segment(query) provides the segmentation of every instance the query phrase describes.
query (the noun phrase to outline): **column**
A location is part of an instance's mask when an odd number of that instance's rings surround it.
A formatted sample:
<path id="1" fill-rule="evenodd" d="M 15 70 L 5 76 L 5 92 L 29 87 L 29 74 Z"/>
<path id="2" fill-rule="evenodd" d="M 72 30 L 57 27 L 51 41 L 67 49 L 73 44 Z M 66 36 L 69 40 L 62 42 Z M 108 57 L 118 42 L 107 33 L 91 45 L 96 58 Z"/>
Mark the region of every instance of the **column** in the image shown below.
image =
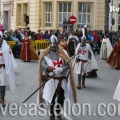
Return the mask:
<path id="1" fill-rule="evenodd" d="M 58 18 L 57 11 L 58 13 L 57 8 L 57 1 L 55 0 L 53 0 L 53 5 L 52 7 L 53 9 L 52 8 L 53 12 L 52 16 L 53 14 L 53 19 L 52 26 L 55 30 L 56 29 L 58 21 L 57 23 L 56 18 L 57 16 Z M 54 6 L 54 7 L 53 8 L 53 6 Z"/>

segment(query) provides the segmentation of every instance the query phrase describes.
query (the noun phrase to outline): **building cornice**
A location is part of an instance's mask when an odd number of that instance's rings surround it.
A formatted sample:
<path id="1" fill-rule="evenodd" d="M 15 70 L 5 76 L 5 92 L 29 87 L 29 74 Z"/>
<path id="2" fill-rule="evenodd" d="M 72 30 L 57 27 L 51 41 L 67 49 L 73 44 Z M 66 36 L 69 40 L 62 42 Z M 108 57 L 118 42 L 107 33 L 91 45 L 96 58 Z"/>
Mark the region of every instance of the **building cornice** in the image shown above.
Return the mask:
<path id="1" fill-rule="evenodd" d="M 4 5 L 11 4 L 11 0 L 9 1 L 5 1 L 1 3 Z"/>

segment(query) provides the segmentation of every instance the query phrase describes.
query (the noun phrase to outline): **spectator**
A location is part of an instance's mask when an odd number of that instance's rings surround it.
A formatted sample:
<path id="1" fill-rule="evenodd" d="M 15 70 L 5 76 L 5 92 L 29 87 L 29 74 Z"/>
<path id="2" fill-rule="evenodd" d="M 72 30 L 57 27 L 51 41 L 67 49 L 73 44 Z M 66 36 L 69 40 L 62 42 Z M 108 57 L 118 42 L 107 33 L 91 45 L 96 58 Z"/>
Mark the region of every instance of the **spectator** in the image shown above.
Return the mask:
<path id="1" fill-rule="evenodd" d="M 45 34 L 43 36 L 44 39 L 49 39 L 50 38 L 50 34 L 49 36 L 48 31 L 45 31 Z"/>
<path id="2" fill-rule="evenodd" d="M 17 37 L 16 38 L 16 33 L 13 33 L 12 40 L 16 42 L 18 42 L 19 41 Z"/>
<path id="3" fill-rule="evenodd" d="M 22 43 L 23 38 L 22 37 L 21 31 L 19 29 L 17 32 L 16 38 L 18 38 L 18 40 Z"/>
<path id="4" fill-rule="evenodd" d="M 113 48 L 114 46 L 117 41 L 117 34 L 115 33 L 113 33 L 112 38 L 112 44 Z"/>
<path id="5" fill-rule="evenodd" d="M 7 41 L 12 41 L 12 36 L 10 32 L 9 31 L 6 33 L 7 37 Z"/>
<path id="6" fill-rule="evenodd" d="M 39 40 L 40 40 L 44 39 L 42 34 L 40 30 L 36 35 L 36 39 Z"/>

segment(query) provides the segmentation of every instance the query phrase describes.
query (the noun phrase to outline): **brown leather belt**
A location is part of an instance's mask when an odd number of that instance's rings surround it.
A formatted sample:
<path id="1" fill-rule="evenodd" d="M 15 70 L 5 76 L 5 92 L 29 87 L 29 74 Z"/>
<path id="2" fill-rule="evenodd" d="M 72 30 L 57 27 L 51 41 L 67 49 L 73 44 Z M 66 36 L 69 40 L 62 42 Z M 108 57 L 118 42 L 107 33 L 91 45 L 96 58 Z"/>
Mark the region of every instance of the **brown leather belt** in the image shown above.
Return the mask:
<path id="1" fill-rule="evenodd" d="M 51 78 L 60 80 L 67 79 L 67 77 L 66 76 L 62 76 L 60 77 L 51 77 Z"/>
<path id="2" fill-rule="evenodd" d="M 82 62 L 81 67 L 81 73 L 79 74 L 82 74 L 82 70 L 83 64 L 87 62 L 87 60 L 84 60 L 77 58 L 76 61 L 79 62 L 81 61 Z"/>
<path id="3" fill-rule="evenodd" d="M 0 68 L 4 67 L 5 69 L 5 64 L 0 64 Z"/>
<path id="4" fill-rule="evenodd" d="M 80 61 L 84 63 L 88 61 L 86 60 L 81 60 L 80 58 Z"/>
<path id="5" fill-rule="evenodd" d="M 83 63 L 87 62 L 87 60 L 78 59 L 77 62 L 81 62 L 80 61 Z"/>

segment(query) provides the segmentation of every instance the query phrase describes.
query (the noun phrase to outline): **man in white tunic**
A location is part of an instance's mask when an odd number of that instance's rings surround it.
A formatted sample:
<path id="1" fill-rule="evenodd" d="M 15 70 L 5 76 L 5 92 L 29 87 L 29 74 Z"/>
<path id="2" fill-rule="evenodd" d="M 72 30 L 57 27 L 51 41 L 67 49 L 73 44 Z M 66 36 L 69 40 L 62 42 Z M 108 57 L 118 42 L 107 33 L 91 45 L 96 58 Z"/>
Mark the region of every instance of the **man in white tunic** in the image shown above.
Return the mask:
<path id="1" fill-rule="evenodd" d="M 76 62 L 75 69 L 76 74 L 78 74 L 78 83 L 77 88 L 80 89 L 81 89 L 81 78 L 82 80 L 82 87 L 84 88 L 86 87 L 85 84 L 86 73 L 94 69 L 98 70 L 96 69 L 98 69 L 98 65 L 95 58 L 90 45 L 87 43 L 86 42 L 86 36 L 83 36 L 81 39 L 81 43 L 79 43 L 76 49 L 76 53 L 75 51 L 76 55 L 75 62 Z"/>
<path id="2" fill-rule="evenodd" d="M 68 42 L 67 40 L 68 46 L 68 52 L 70 57 L 74 55 L 75 54 L 75 50 L 79 42 L 80 42 L 77 36 L 74 36 L 73 33 L 71 33 L 68 38 Z"/>
<path id="3" fill-rule="evenodd" d="M 50 46 L 46 49 L 45 49 L 40 57 L 39 64 L 39 86 L 41 86 L 41 84 L 43 81 L 42 77 L 41 79 L 42 73 L 42 72 L 49 75 L 51 74 L 55 74 L 51 78 L 45 85 L 43 89 L 43 93 L 41 95 L 41 91 L 39 91 L 39 105 L 42 101 L 41 100 L 41 96 L 47 102 L 51 104 L 50 108 L 50 112 L 51 116 L 50 115 L 50 120 L 55 120 L 54 107 L 56 99 L 57 97 L 57 103 L 59 103 L 62 107 L 65 101 L 69 99 L 70 99 L 69 95 L 73 95 L 74 102 L 76 102 L 76 94 L 74 80 L 72 68 L 72 66 L 68 56 L 60 46 L 58 46 L 58 40 L 56 36 L 54 35 L 52 35 L 50 39 Z M 72 92 L 70 94 L 69 92 L 71 91 L 69 90 L 70 86 L 68 83 L 72 84 L 71 85 Z M 70 71 L 70 75 L 68 78 L 67 72 L 68 74 L 68 68 Z M 61 120 L 61 115 L 59 115 L 58 117 L 57 115 L 58 120 Z M 59 110 L 55 111 L 59 114 L 61 111 Z M 60 106 L 57 106 L 57 110 L 59 107 Z M 68 79 L 69 77 L 71 79 Z"/>
<path id="4" fill-rule="evenodd" d="M 5 40 L 4 41 L 1 35 L 0 38 L 0 105 L 1 103 L 4 108 L 5 106 L 5 93 L 6 89 L 8 89 L 12 92 L 14 92 L 15 88 L 15 81 L 14 70 L 13 68 L 17 67 L 16 64 L 15 60 L 14 60 L 12 52 L 9 46 Z"/>

